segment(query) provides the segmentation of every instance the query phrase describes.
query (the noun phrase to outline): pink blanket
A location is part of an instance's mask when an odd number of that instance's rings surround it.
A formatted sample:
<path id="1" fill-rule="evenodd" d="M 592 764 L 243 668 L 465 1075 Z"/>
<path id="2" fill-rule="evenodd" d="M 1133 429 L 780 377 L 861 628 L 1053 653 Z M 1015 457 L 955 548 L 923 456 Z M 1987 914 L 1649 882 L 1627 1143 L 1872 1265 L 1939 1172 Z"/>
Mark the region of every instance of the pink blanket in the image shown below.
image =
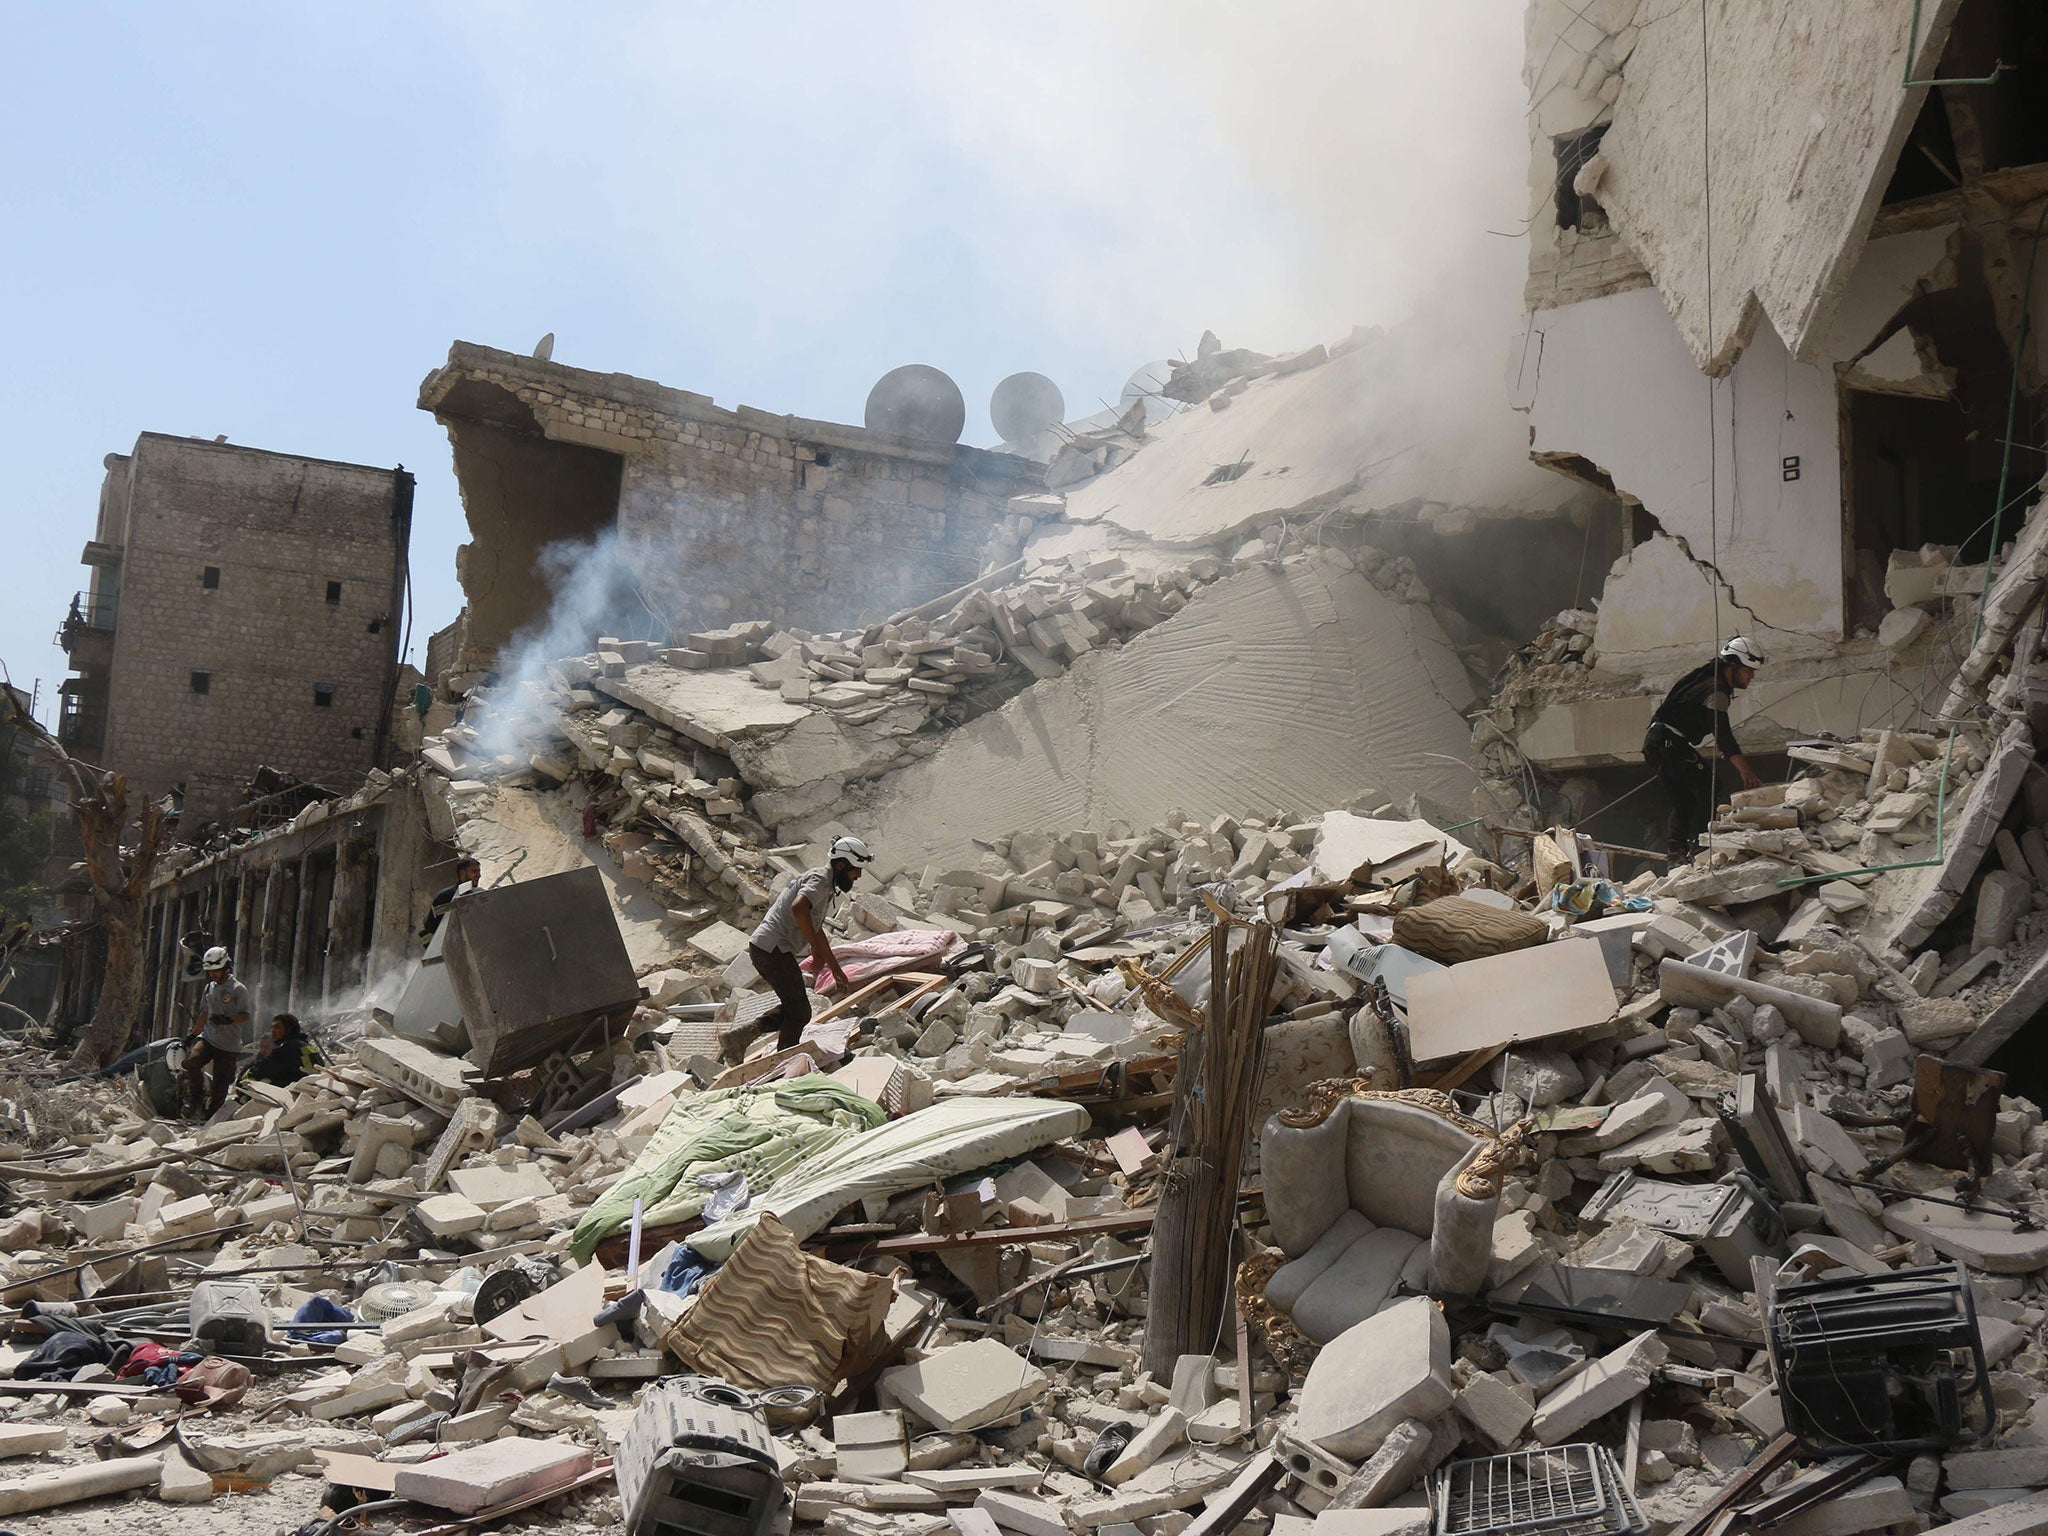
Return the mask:
<path id="1" fill-rule="evenodd" d="M 856 989 L 877 977 L 904 970 L 914 969 L 936 960 L 961 942 L 957 935 L 946 931 L 904 930 L 834 946 L 834 952 L 844 968 L 851 986 Z M 814 959 L 806 956 L 800 963 L 815 992 L 828 997 L 838 989 L 837 979 L 827 970 L 820 975 Z"/>

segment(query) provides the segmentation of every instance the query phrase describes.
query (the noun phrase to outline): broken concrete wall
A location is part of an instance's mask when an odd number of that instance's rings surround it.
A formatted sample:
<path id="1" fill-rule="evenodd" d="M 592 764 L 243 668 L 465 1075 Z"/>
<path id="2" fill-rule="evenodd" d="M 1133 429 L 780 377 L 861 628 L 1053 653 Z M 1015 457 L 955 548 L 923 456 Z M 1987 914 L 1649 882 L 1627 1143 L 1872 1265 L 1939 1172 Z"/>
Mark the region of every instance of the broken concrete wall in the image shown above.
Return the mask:
<path id="1" fill-rule="evenodd" d="M 1836 383 L 1830 367 L 1792 362 L 1774 336 L 1763 332 L 1727 379 L 1711 384 L 1695 368 L 1655 292 L 1637 290 L 1535 314 L 1510 375 L 1514 402 L 1530 416 L 1533 452 L 1578 455 L 1608 474 L 1619 494 L 1640 502 L 1664 531 L 1615 566 L 1602 603 L 1598 650 L 1613 661 L 1679 647 L 1693 652 L 1719 634 L 1751 633 L 1769 649 L 1781 633 L 1790 644 L 1841 639 L 1844 619 L 1840 451 Z M 1719 618 L 1710 568 L 1717 550 L 1721 581 Z M 1715 494 L 1719 532 L 1708 514 L 1710 484 Z M 1707 398 L 1712 387 L 1711 448 Z"/>
<path id="2" fill-rule="evenodd" d="M 978 574 L 980 551 L 1011 496 L 1039 489 L 1039 466 L 1007 455 L 713 403 L 708 397 L 617 374 L 602 374 L 456 342 L 447 363 L 423 382 L 419 404 L 449 427 L 472 539 L 458 566 L 474 613 L 464 667 L 484 666 L 511 635 L 547 617 L 547 592 L 534 563 L 545 544 L 617 530 L 621 616 L 646 621 L 640 598 L 671 634 L 755 615 L 806 628 L 830 628 L 939 595 Z"/>
<path id="3" fill-rule="evenodd" d="M 1179 615 L 1114 652 L 1085 655 L 1070 671 L 951 734 L 931 758 L 881 780 L 865 807 L 843 818 L 870 837 L 884 864 L 902 869 L 973 859 L 972 840 L 1042 825 L 1150 824 L 1178 807 L 1192 815 L 1420 797 L 1425 805 L 1460 806 L 1470 787 L 1467 731 L 1458 712 L 1472 702 L 1467 677 L 1428 607 L 1396 601 L 1358 574 L 1327 560 L 1245 570 L 1218 583 Z"/>
<path id="4" fill-rule="evenodd" d="M 1663 15 L 1647 27 L 1628 17 L 1632 46 L 1619 72 L 1611 126 L 1583 183 L 1650 274 L 1695 364 L 1720 373 L 1736 359 L 1764 316 L 1795 358 L 1813 361 L 1926 90 L 1902 88 L 1902 79 L 1933 74 L 1961 0 L 1880 0 L 1829 12 L 1728 4 Z M 1917 10 L 1920 33 L 1907 36 Z"/>

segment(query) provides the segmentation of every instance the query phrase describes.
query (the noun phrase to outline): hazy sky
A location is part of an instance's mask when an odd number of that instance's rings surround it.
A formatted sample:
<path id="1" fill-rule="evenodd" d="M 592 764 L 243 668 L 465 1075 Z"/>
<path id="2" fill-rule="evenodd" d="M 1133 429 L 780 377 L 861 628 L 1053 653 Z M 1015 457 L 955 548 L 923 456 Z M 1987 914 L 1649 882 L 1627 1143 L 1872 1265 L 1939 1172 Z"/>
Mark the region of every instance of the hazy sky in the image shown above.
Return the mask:
<path id="1" fill-rule="evenodd" d="M 0 654 L 18 685 L 53 692 L 65 665 L 50 639 L 83 571 L 105 456 L 153 429 L 416 472 L 414 651 L 460 607 L 452 551 L 466 536 L 443 431 L 413 406 L 419 382 L 457 337 L 521 351 L 552 329 L 560 363 L 634 374 L 767 410 L 856 423 L 876 377 L 910 360 L 949 371 L 969 400 L 968 440 L 989 444 L 988 391 L 1007 372 L 1036 368 L 1058 381 L 1074 416 L 1096 408 L 1144 360 L 1189 350 L 1205 327 L 1234 344 L 1280 352 L 1417 313 L 1444 327 L 1446 353 L 1489 390 L 1519 298 L 1520 232 L 1526 163 L 1516 0 L 1308 3 L 1065 6 L 572 4 L 32 5 L 0 0 L 0 134 L 8 147 L 0 278 L 10 359 L 0 378 Z"/>

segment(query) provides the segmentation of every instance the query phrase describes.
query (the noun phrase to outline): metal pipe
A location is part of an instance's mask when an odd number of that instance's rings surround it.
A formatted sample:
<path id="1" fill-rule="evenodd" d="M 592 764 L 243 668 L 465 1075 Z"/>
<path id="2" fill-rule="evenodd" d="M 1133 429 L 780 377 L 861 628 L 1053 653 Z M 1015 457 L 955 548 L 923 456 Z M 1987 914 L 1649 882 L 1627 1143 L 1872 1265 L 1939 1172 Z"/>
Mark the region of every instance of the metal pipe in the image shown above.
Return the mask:
<path id="1" fill-rule="evenodd" d="M 1983 77 L 1935 78 L 1916 80 L 1911 77 L 1912 55 L 1918 41 L 1922 5 L 1921 0 L 1914 0 L 1912 15 L 1909 25 L 1908 44 L 1902 70 L 1902 89 L 1943 86 L 1987 85 L 1997 83 L 2000 74 L 2017 66 L 2005 64 L 2002 60 L 1995 61 L 1992 73 Z"/>

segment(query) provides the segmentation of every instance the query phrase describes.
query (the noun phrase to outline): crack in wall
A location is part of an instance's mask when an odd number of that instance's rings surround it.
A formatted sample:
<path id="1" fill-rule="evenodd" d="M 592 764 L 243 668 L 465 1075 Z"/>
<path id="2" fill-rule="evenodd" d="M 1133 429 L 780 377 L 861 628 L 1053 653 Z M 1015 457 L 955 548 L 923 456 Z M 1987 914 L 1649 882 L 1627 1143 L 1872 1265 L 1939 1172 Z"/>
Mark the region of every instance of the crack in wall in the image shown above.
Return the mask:
<path id="1" fill-rule="evenodd" d="M 1711 560 L 1703 558 L 1694 553 L 1686 537 L 1664 528 L 1660 524 L 1658 530 L 1661 535 L 1673 541 L 1689 561 L 1719 587 L 1731 607 L 1749 616 L 1757 627 L 1779 634 L 1794 634 L 1764 620 L 1753 608 L 1739 600 L 1730 581 Z"/>

